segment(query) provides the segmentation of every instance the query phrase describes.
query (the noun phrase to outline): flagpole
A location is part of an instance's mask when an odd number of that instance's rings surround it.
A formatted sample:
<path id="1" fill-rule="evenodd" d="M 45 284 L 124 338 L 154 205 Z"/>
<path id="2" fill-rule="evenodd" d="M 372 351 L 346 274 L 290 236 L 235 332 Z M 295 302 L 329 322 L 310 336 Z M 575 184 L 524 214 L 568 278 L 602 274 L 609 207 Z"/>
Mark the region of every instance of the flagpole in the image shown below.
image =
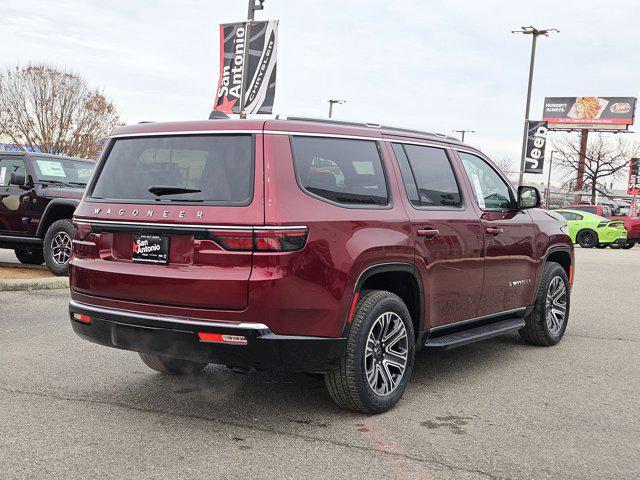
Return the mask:
<path id="1" fill-rule="evenodd" d="M 263 4 L 265 0 L 249 0 L 244 45 L 243 59 L 242 80 L 240 98 L 240 119 L 246 119 L 245 104 L 245 85 L 248 83 L 246 77 L 248 69 L 249 57 L 249 44 L 251 25 L 254 20 L 256 10 L 261 10 L 264 8 Z"/>

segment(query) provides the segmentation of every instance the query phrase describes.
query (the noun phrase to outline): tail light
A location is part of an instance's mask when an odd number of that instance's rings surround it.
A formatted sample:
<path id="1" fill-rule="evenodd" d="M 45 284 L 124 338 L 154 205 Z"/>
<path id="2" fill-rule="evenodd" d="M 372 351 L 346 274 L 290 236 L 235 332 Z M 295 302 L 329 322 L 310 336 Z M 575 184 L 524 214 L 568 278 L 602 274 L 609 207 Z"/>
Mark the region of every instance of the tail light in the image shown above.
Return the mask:
<path id="1" fill-rule="evenodd" d="M 251 230 L 215 230 L 210 232 L 213 239 L 219 245 L 226 250 L 235 251 L 280 252 L 289 252 L 301 250 L 304 246 L 306 242 L 308 234 L 308 227 L 277 228 L 258 227 Z"/>
<path id="2" fill-rule="evenodd" d="M 624 225 L 623 222 L 615 221 L 603 221 L 598 224 L 598 228 L 604 227 L 617 228 L 618 228 Z"/>
<path id="3" fill-rule="evenodd" d="M 213 240 L 226 250 L 235 251 L 251 251 L 253 248 L 253 230 L 221 230 L 212 232 L 211 233 Z"/>
<path id="4" fill-rule="evenodd" d="M 307 227 L 295 228 L 283 230 L 275 230 L 263 229 L 254 231 L 254 247 L 255 251 L 287 252 L 301 250 L 304 246 L 306 242 L 308 231 Z"/>
<path id="5" fill-rule="evenodd" d="M 77 313 L 73 313 L 73 319 L 77 321 L 86 324 L 91 324 L 91 318 L 90 316 L 85 314 L 81 314 L 76 312 Z"/>
<path id="6" fill-rule="evenodd" d="M 206 343 L 222 343 L 238 345 L 246 345 L 248 342 L 245 336 L 225 334 L 202 332 L 198 332 L 198 336 L 200 341 Z"/>
<path id="7" fill-rule="evenodd" d="M 92 229 L 91 224 L 83 222 L 74 222 L 73 225 L 73 255 L 80 258 L 93 258 L 97 254 L 96 247 L 97 234 L 92 233 Z"/>
<path id="8" fill-rule="evenodd" d="M 92 232 L 92 228 L 90 223 L 80 222 L 73 222 L 73 240 L 85 240 L 87 236 Z"/>

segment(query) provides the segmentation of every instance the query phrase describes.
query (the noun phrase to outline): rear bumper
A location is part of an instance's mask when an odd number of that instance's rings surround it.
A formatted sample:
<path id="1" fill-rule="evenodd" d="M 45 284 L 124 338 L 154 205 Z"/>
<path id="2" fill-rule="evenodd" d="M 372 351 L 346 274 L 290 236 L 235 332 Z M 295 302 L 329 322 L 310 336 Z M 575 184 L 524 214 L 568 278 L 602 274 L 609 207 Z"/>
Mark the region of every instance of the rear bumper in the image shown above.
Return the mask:
<path id="1" fill-rule="evenodd" d="M 165 355 L 188 360 L 239 367 L 269 370 L 312 372 L 330 372 L 336 368 L 345 351 L 346 339 L 281 335 L 274 334 L 267 326 L 259 323 L 231 323 L 200 321 L 157 315 L 148 315 L 135 312 L 98 307 L 70 300 L 69 313 L 74 332 L 84 339 L 103 345 L 128 350 Z M 199 339 L 198 332 L 240 336 L 247 338 L 245 345 L 203 342 Z M 91 317 L 90 323 L 83 323 L 73 318 L 74 312 Z"/>

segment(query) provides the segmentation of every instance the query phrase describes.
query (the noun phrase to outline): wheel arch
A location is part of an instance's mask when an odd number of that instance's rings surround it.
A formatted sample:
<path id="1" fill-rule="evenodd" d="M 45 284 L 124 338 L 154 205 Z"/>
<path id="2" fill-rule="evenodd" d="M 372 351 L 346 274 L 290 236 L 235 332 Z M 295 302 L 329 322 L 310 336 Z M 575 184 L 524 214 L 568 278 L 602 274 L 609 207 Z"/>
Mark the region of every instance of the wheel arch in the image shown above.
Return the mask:
<path id="1" fill-rule="evenodd" d="M 545 263 L 550 262 L 554 262 L 560 264 L 563 268 L 568 278 L 571 276 L 573 265 L 573 260 L 571 255 L 568 249 L 562 248 L 555 248 L 548 252 L 545 258 Z"/>
<path id="2" fill-rule="evenodd" d="M 62 219 L 67 219 L 71 220 L 74 212 L 80 201 L 76 199 L 60 198 L 51 200 L 47 205 L 37 229 L 36 236 L 43 239 L 49 227 L 55 222 Z"/>
<path id="3" fill-rule="evenodd" d="M 369 266 L 361 272 L 354 286 L 353 299 L 363 290 L 384 290 L 398 295 L 406 305 L 410 313 L 416 337 L 424 330 L 424 287 L 419 273 L 413 264 L 399 262 L 392 262 L 373 265 Z M 345 324 L 345 335 L 348 331 L 350 323 L 348 318 Z M 350 317 L 352 313 L 350 308 Z"/>

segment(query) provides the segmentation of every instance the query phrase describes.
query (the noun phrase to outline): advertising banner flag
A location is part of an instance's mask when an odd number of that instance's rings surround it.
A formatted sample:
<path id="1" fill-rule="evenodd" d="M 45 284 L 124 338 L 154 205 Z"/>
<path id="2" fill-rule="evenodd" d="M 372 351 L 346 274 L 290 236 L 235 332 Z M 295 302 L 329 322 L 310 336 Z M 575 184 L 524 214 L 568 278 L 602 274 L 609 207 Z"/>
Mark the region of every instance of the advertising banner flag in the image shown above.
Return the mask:
<path id="1" fill-rule="evenodd" d="M 635 97 L 546 97 L 544 103 L 543 120 L 548 122 L 550 129 L 582 129 L 605 130 L 623 130 L 633 125 L 636 101 Z"/>
<path id="2" fill-rule="evenodd" d="M 525 167 L 524 172 L 527 173 L 542 174 L 543 172 L 545 148 L 546 144 L 547 126 L 547 122 L 543 121 L 530 121 L 528 123 L 528 129 L 527 144 L 525 160 Z"/>
<path id="3" fill-rule="evenodd" d="M 220 25 L 220 75 L 213 109 L 227 113 L 240 113 L 243 109 L 248 114 L 264 113 L 268 114 L 272 112 L 275 94 L 276 76 L 276 62 L 278 21 L 261 21 L 257 22 L 243 22 Z M 244 98 L 244 105 L 240 104 Z"/>
<path id="4" fill-rule="evenodd" d="M 627 193 L 629 195 L 638 195 L 640 192 L 640 158 L 632 158 L 630 161 L 630 167 L 628 180 Z"/>

